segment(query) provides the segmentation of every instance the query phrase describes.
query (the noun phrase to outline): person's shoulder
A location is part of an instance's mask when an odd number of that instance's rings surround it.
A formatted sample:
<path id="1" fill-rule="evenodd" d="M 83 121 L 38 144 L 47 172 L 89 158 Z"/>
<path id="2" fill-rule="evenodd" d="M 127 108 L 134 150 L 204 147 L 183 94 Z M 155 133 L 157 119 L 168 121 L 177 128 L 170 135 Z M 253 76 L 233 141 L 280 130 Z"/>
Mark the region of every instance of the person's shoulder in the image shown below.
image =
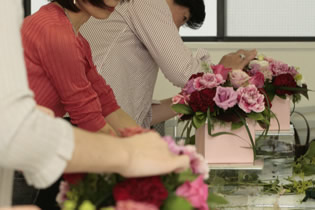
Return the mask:
<path id="1" fill-rule="evenodd" d="M 128 10 L 132 10 L 137 11 L 140 13 L 142 12 L 143 14 L 143 10 L 148 10 L 152 11 L 153 10 L 160 11 L 169 10 L 169 8 L 167 4 L 166 0 L 153 0 L 155 1 L 149 0 L 133 0 L 124 3 L 121 5 L 126 4 L 128 5 Z"/>
<path id="2" fill-rule="evenodd" d="M 36 33 L 41 34 L 42 37 L 46 35 L 52 34 L 57 35 L 64 31 L 68 31 L 69 30 L 67 26 L 67 19 L 64 13 L 63 9 L 52 3 L 50 3 L 40 8 L 40 10 L 32 15 L 25 18 L 23 22 L 22 29 L 22 34 L 27 31 L 32 31 L 32 33 Z"/>

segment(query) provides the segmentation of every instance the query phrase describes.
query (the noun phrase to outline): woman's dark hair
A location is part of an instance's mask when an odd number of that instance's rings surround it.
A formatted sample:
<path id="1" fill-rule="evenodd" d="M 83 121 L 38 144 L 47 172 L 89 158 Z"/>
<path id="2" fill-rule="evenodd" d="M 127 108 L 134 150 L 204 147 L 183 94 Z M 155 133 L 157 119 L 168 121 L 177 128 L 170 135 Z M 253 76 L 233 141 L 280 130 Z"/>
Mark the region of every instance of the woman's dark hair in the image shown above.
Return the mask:
<path id="1" fill-rule="evenodd" d="M 62 7 L 67 9 L 68 10 L 75 12 L 79 12 L 80 10 L 73 2 L 73 0 L 50 0 L 48 1 L 55 2 L 59 3 Z M 104 4 L 103 0 L 81 0 L 83 1 L 87 1 L 91 4 L 97 7 L 101 8 L 105 8 L 109 7 L 105 4 Z M 126 0 L 120 0 L 121 3 L 125 1 Z"/>
<path id="2" fill-rule="evenodd" d="M 205 17 L 205 8 L 204 1 L 202 0 L 174 0 L 174 3 L 188 8 L 190 12 L 190 17 L 186 24 L 189 28 L 196 29 L 200 28 L 202 25 L 204 21 Z"/>

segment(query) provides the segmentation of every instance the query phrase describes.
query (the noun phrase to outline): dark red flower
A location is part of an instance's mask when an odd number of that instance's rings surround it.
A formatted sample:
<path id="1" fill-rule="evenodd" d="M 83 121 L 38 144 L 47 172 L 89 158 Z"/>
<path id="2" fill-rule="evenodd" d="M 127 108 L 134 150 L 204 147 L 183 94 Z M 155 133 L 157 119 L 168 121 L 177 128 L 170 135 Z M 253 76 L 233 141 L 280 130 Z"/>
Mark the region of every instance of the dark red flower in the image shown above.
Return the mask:
<path id="1" fill-rule="evenodd" d="M 70 184 L 74 185 L 81 181 L 86 175 L 86 173 L 71 173 L 66 174 L 63 174 L 63 176 L 64 180 L 68 182 Z"/>
<path id="2" fill-rule="evenodd" d="M 280 95 L 284 95 L 286 94 L 291 95 L 295 92 L 294 91 L 288 90 L 283 90 L 276 87 L 295 87 L 297 86 L 296 82 L 291 74 L 282 74 L 277 76 L 276 76 L 273 81 L 273 85 L 277 88 L 276 90 L 276 94 Z"/>
<path id="3" fill-rule="evenodd" d="M 153 177 L 135 178 L 127 179 L 120 183 L 119 183 L 114 187 L 113 192 L 114 198 L 116 202 L 123 200 L 131 200 L 141 202 L 149 203 L 154 205 L 159 208 L 168 196 L 168 192 L 162 182 L 160 176 L 155 176 Z"/>
<path id="4" fill-rule="evenodd" d="M 204 73 L 202 72 L 198 72 L 198 73 L 191 75 L 191 78 L 190 76 L 189 80 L 194 79 L 198 77 L 200 77 L 204 75 Z"/>
<path id="5" fill-rule="evenodd" d="M 207 111 L 209 107 L 211 112 L 214 111 L 215 101 L 214 103 L 213 99 L 216 93 L 216 89 L 214 88 L 211 89 L 207 88 L 200 91 L 196 91 L 191 94 L 189 104 L 193 110 L 195 112 L 199 111 L 203 112 L 207 112 Z"/>

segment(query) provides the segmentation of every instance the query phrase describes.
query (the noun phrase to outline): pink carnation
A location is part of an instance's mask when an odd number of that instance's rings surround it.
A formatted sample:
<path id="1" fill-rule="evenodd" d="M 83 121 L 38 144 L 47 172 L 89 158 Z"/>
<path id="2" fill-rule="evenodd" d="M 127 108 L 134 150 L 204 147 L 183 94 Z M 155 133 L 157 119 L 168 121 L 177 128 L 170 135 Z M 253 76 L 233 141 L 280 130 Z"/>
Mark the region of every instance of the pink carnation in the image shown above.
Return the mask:
<path id="1" fill-rule="evenodd" d="M 297 71 L 294 67 L 290 66 L 287 64 L 280 61 L 271 60 L 269 66 L 273 74 L 273 76 L 277 76 L 283 74 L 290 74 L 294 77 L 296 76 L 298 72 Z"/>
<path id="2" fill-rule="evenodd" d="M 151 204 L 141 202 L 137 202 L 132 200 L 121 200 L 117 202 L 117 206 L 116 206 L 115 210 L 157 210 L 159 209 L 155 206 Z"/>
<path id="3" fill-rule="evenodd" d="M 183 197 L 189 201 L 193 207 L 194 207 L 200 210 L 207 210 L 209 209 L 207 204 L 208 192 L 208 187 L 203 181 L 203 177 L 199 176 L 197 179 L 191 182 L 187 181 L 176 190 L 176 195 L 179 196 Z"/>
<path id="4" fill-rule="evenodd" d="M 237 102 L 237 94 L 232 87 L 224 87 L 218 86 L 216 90 L 216 94 L 213 100 L 214 100 L 217 106 L 225 110 L 234 106 Z"/>
<path id="5" fill-rule="evenodd" d="M 229 74 L 230 81 L 231 83 L 234 88 L 238 88 L 242 86 L 246 86 L 247 85 L 250 78 L 250 77 L 247 73 L 242 70 L 232 70 Z"/>
<path id="6" fill-rule="evenodd" d="M 64 181 L 61 181 L 59 187 L 59 192 L 56 198 L 56 202 L 58 203 L 60 207 L 62 207 L 64 202 L 67 200 L 67 193 L 70 189 L 70 187 L 68 183 Z"/>
<path id="7" fill-rule="evenodd" d="M 210 88 L 209 89 L 216 87 L 221 84 L 225 82 L 225 81 L 221 75 L 219 74 L 206 73 L 201 77 L 195 79 L 193 85 L 196 90 L 202 90 L 206 88 Z"/>
<path id="8" fill-rule="evenodd" d="M 237 89 L 238 97 L 238 105 L 244 112 L 249 113 L 252 111 L 256 112 L 260 112 L 264 111 L 265 107 L 264 99 L 264 95 L 262 95 L 254 85 L 249 85 L 245 87 L 241 87 Z"/>
<path id="9" fill-rule="evenodd" d="M 223 80 L 227 80 L 228 74 L 232 69 L 230 68 L 226 68 L 221 64 L 217 64 L 219 65 L 212 65 L 211 67 L 213 71 L 214 74 L 220 74 L 222 76 Z"/>
<path id="10" fill-rule="evenodd" d="M 199 154 L 197 152 L 195 146 L 189 145 L 177 145 L 173 138 L 169 136 L 165 136 L 163 139 L 167 142 L 170 150 L 175 154 L 180 155 L 178 154 L 188 155 L 190 159 L 190 169 L 191 167 L 193 173 L 196 174 L 201 174 L 206 180 L 209 176 L 209 169 L 207 164 L 203 157 Z"/>

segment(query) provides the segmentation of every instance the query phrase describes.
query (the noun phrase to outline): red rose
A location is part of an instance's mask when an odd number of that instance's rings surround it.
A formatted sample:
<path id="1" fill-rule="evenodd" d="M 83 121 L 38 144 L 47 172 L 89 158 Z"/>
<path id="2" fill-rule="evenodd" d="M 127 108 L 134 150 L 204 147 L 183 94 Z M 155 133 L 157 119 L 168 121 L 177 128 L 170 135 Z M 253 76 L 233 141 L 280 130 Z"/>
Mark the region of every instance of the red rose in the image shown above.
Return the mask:
<path id="1" fill-rule="evenodd" d="M 124 180 L 124 181 L 116 185 L 113 190 L 114 199 L 117 202 L 121 200 L 130 200 L 152 204 L 159 208 L 168 196 L 168 192 L 162 182 L 159 176 L 154 177 L 134 178 Z"/>
<path id="2" fill-rule="evenodd" d="M 273 85 L 277 87 L 295 87 L 297 86 L 296 82 L 291 74 L 282 74 L 277 76 L 276 76 L 273 81 Z M 280 95 L 284 95 L 286 94 L 291 95 L 295 92 L 288 90 L 276 89 L 276 94 Z"/>
<path id="3" fill-rule="evenodd" d="M 202 76 L 205 74 L 202 72 L 197 73 L 192 75 L 191 76 L 189 79 L 189 80 L 197 78 Z"/>
<path id="4" fill-rule="evenodd" d="M 86 173 L 73 173 L 69 174 L 63 174 L 63 176 L 64 180 L 68 182 L 70 184 L 74 185 L 81 181 L 86 175 Z"/>
<path id="5" fill-rule="evenodd" d="M 203 112 L 207 112 L 207 111 L 209 107 L 211 112 L 214 111 L 215 101 L 214 103 L 213 99 L 216 93 L 216 89 L 214 88 L 211 89 L 207 88 L 200 91 L 196 91 L 191 94 L 189 104 L 193 110 L 195 112 L 199 111 Z"/>

